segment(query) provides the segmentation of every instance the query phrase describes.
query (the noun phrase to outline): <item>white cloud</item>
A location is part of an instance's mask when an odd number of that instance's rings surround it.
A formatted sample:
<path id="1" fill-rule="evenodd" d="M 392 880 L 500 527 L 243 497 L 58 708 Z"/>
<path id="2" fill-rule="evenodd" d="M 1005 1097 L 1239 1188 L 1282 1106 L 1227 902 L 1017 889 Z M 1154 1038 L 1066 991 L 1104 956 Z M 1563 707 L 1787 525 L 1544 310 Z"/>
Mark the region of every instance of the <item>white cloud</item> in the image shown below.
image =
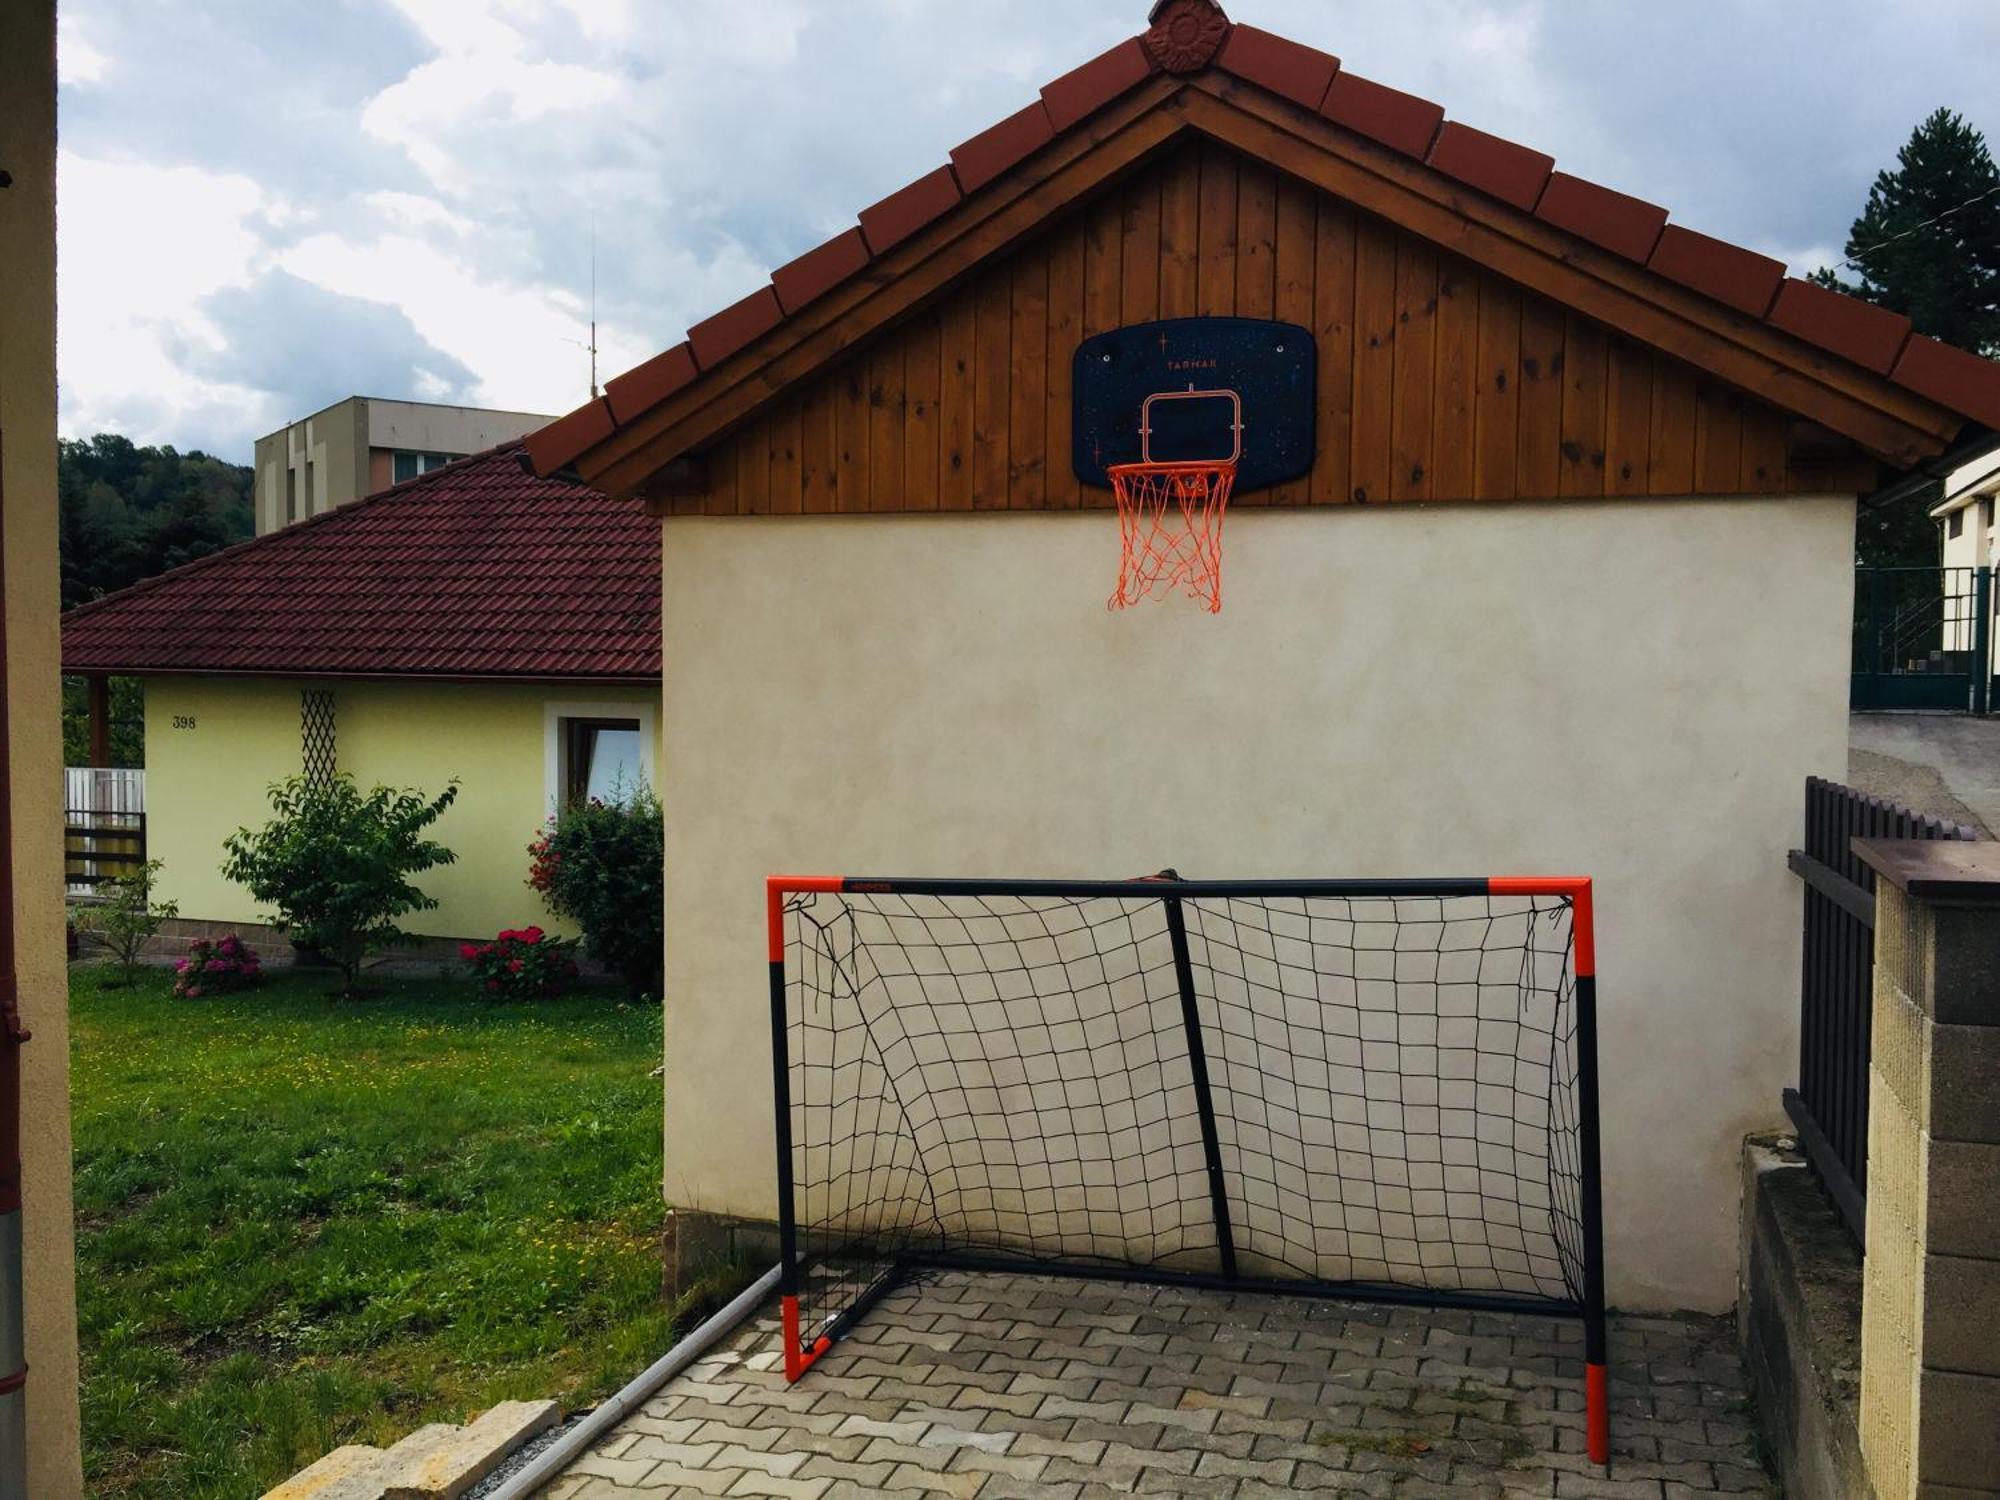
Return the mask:
<path id="1" fill-rule="evenodd" d="M 257 403 L 256 393 L 187 376 L 169 352 L 180 344 L 215 344 L 218 333 L 198 309 L 201 297 L 246 282 L 261 250 L 256 220 L 268 201 L 264 190 L 247 178 L 186 167 L 169 168 L 87 159 L 66 151 L 59 154 L 58 256 L 59 340 L 64 427 L 72 432 L 119 428 L 151 440 L 178 441 L 172 419 L 177 412 Z M 142 412 L 153 425 L 139 432 L 129 412 Z"/>

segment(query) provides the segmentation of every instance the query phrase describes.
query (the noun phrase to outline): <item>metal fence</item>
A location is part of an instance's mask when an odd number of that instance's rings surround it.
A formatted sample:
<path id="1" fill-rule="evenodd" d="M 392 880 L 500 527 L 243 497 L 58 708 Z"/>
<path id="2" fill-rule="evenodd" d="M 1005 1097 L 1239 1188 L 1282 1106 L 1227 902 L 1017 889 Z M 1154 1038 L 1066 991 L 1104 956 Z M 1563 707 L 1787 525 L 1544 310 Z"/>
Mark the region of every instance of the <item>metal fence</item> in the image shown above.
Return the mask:
<path id="1" fill-rule="evenodd" d="M 1864 567 L 1856 570 L 1851 652 L 1851 706 L 1857 710 L 1922 709 L 1985 713 L 1993 706 L 1993 570 L 1989 568 L 1923 566 L 1919 567 Z"/>
<path id="2" fill-rule="evenodd" d="M 65 768 L 65 889 L 70 896 L 89 896 L 105 881 L 130 875 L 143 866 L 147 858 L 147 820 L 143 769 Z"/>
<path id="3" fill-rule="evenodd" d="M 1858 1242 L 1865 1243 L 1868 1101 L 1872 1013 L 1875 874 L 1852 853 L 1854 838 L 1976 840 L 1974 831 L 1829 781 L 1813 778 L 1807 782 L 1803 848 L 1790 851 L 1789 867 L 1805 881 L 1799 1085 L 1782 1096 L 1808 1159 Z"/>

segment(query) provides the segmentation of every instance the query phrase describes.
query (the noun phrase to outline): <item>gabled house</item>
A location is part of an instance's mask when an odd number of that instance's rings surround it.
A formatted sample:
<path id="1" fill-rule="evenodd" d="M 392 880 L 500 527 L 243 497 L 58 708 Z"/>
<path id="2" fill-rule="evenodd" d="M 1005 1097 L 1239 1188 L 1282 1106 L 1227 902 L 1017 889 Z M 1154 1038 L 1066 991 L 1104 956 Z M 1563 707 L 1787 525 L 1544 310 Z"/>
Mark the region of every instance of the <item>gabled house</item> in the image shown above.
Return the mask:
<path id="1" fill-rule="evenodd" d="M 1141 34 L 1051 83 L 1014 114 L 528 443 L 534 465 L 647 505 L 663 527 L 668 888 L 667 1192 L 688 1231 L 777 1215 L 774 1061 L 757 1019 L 770 1007 L 765 877 L 870 871 L 929 876 L 1128 877 L 1167 866 L 1206 878 L 1577 874 L 1597 879 L 1607 1221 L 1611 1300 L 1624 1307 L 1727 1308 L 1735 1297 L 1738 1149 L 1747 1130 L 1783 1126 L 1779 1094 L 1796 1067 L 1797 895 L 1786 869 L 1807 777 L 1844 767 L 1855 497 L 2000 428 L 2000 366 L 1913 333 L 1906 319 L 1787 276 L 1785 267 L 1358 74 L 1332 55 L 1229 19 L 1211 0 L 1163 0 Z M 1078 352 L 1097 337 L 1179 338 L 1155 322 L 1204 317 L 1285 325 L 1313 341 L 1311 417 L 1284 435 L 1310 455 L 1304 470 L 1229 507 L 1226 609 L 1107 610 L 1121 527 L 1079 428 Z M 997 1184 L 1027 1147 L 960 1132 L 952 1170 Z M 1409 1183 L 1380 1180 L 1347 1207 L 1374 1232 L 1407 1233 Z M 1307 1171 L 1334 1166 L 1275 1106 L 1265 1125 Z M 1008 1095 L 1006 1118 L 1046 1124 L 1049 1102 L 1025 1084 Z M 1074 1152 L 1116 1164 L 1108 1136 Z"/>
<path id="2" fill-rule="evenodd" d="M 541 917 L 539 898 L 525 886 L 527 842 L 564 800 L 657 780 L 660 574 L 655 526 L 640 512 L 582 484 L 531 475 L 512 442 L 72 610 L 63 619 L 64 672 L 143 679 L 150 855 L 165 862 L 160 894 L 179 903 L 182 922 L 253 926 L 267 915 L 220 873 L 224 836 L 267 819 L 266 787 L 289 774 L 341 770 L 361 781 L 436 790 L 456 778 L 463 789 L 437 831 L 459 859 L 422 882 L 441 905 L 406 924 L 424 936 L 470 939 Z"/>

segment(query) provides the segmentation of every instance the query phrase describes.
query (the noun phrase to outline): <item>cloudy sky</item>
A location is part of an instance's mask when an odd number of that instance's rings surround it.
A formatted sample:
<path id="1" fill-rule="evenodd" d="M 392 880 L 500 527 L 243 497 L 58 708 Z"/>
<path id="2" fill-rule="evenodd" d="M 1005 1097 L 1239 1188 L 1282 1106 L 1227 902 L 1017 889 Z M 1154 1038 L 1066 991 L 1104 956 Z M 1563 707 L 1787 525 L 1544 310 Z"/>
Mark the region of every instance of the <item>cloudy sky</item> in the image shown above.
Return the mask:
<path id="1" fill-rule="evenodd" d="M 109 430 L 247 461 L 253 437 L 353 392 L 560 412 L 584 398 L 593 233 L 604 374 L 618 373 L 758 284 L 772 267 L 850 223 L 858 209 L 939 163 L 953 144 L 1024 104 L 1042 83 L 1141 27 L 1147 0 L 174 0 L 64 0 L 61 12 L 60 367 L 65 434 Z M 1566 168 L 1670 206 L 1679 222 L 1762 248 L 1804 270 L 1833 260 L 1870 182 L 1922 116 L 1941 104 L 1962 111 L 2000 145 L 2000 8 L 1990 0 L 1691 0 L 1230 0 L 1231 14 L 1335 52 L 1357 73 L 1440 100 L 1456 118 L 1548 150 Z"/>

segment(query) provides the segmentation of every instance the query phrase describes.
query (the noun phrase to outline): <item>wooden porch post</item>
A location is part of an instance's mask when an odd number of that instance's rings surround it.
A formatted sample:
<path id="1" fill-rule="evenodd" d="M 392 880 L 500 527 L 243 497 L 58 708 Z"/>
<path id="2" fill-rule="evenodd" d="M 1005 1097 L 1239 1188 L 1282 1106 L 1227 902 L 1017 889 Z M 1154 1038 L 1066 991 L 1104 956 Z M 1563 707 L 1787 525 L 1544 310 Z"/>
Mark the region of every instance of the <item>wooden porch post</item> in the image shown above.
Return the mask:
<path id="1" fill-rule="evenodd" d="M 94 768 L 110 767 L 111 762 L 110 703 L 108 676 L 92 675 L 87 678 L 88 709 L 89 763 Z"/>

